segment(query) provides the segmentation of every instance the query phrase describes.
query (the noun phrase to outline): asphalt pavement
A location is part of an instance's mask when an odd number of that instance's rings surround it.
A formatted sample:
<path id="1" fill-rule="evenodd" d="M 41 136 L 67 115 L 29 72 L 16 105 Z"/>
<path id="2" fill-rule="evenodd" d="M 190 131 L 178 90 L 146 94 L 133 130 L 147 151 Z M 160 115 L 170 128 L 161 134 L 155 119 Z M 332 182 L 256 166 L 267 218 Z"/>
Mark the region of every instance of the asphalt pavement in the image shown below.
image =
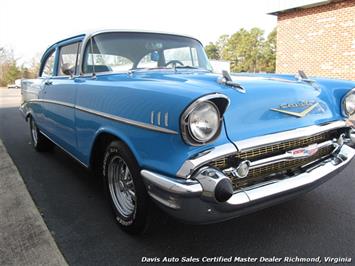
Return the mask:
<path id="1" fill-rule="evenodd" d="M 0 265 L 40 265 L 63 266 L 67 265 L 53 238 L 45 224 L 28 191 L 18 171 L 2 143 L 0 138 L 0 233 Z"/>
<path id="2" fill-rule="evenodd" d="M 188 257 L 192 256 L 198 258 L 219 256 L 230 257 L 315 257 L 319 256 L 324 257 L 348 257 L 355 261 L 355 161 L 340 174 L 315 190 L 288 202 L 233 220 L 217 224 L 199 226 L 183 224 L 159 212 L 157 222 L 145 236 L 133 237 L 121 231 L 115 223 L 102 192 L 102 185 L 96 178 L 58 148 L 49 153 L 37 153 L 31 146 L 28 126 L 21 116 L 16 106 L 20 92 L 10 92 L 0 92 L 0 102 L 12 102 L 0 108 L 0 137 L 17 167 L 31 195 L 67 262 L 71 265 L 138 265 L 143 258 Z"/>

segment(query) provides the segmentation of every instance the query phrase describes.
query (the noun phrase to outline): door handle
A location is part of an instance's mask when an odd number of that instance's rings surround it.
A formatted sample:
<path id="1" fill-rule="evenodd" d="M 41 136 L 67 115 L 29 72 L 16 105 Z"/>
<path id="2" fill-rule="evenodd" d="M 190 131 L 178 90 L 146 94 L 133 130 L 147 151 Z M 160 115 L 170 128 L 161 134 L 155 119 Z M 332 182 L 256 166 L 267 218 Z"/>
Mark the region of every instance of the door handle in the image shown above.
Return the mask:
<path id="1" fill-rule="evenodd" d="M 46 85 L 51 85 L 54 83 L 52 81 L 48 80 L 47 80 L 43 83 Z"/>

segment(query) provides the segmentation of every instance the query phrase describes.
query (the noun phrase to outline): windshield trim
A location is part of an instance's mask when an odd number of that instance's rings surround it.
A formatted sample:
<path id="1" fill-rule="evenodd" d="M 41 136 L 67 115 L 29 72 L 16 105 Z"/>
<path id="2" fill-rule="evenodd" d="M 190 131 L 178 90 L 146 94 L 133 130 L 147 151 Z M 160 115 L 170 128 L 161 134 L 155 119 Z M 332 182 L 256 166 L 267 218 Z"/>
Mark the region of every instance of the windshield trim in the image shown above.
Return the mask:
<path id="1" fill-rule="evenodd" d="M 99 72 L 94 75 L 97 76 L 111 75 L 120 74 L 124 74 L 131 75 L 135 73 L 139 73 L 152 72 L 156 71 L 157 72 L 161 72 L 178 73 L 191 72 L 195 72 L 212 73 L 212 71 L 205 69 L 201 68 L 195 69 L 187 69 L 189 68 L 183 69 L 179 69 L 175 70 L 172 68 L 163 69 L 155 68 L 157 69 L 154 68 L 150 69 L 134 69 L 119 71 L 111 71 Z M 81 77 L 92 77 L 94 73 L 84 73 L 79 76 Z"/>
<path id="2" fill-rule="evenodd" d="M 186 35 L 172 33 L 168 33 L 151 31 L 145 31 L 141 30 L 137 31 L 127 30 L 99 30 L 101 31 L 97 31 L 87 34 L 83 40 L 82 43 L 79 61 L 80 76 L 88 76 L 88 75 L 92 76 L 94 74 L 92 73 L 86 73 L 83 71 L 84 59 L 84 55 L 86 48 L 89 44 L 89 41 L 96 36 L 101 34 L 112 33 L 148 33 L 166 35 L 182 37 L 189 38 L 194 40 L 198 42 L 203 48 L 203 44 L 197 39 L 193 37 Z M 115 73 L 129 73 L 129 69 L 128 71 L 115 71 Z M 107 72 L 110 73 L 114 73 L 111 71 Z M 95 75 L 99 74 L 100 73 L 95 73 Z M 105 72 L 100 72 L 103 73 Z"/>

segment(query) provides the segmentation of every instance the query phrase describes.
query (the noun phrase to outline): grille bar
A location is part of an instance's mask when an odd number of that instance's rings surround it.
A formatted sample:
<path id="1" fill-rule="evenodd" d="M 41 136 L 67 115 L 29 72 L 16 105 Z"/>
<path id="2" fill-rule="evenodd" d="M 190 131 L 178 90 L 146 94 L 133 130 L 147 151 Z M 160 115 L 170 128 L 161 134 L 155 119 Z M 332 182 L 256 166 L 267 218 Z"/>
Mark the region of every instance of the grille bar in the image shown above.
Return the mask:
<path id="1" fill-rule="evenodd" d="M 315 144 L 319 144 L 339 137 L 340 133 L 337 129 L 332 131 L 324 132 L 316 135 L 282 142 L 237 153 L 231 156 L 222 158 L 211 162 L 210 165 L 221 170 L 237 165 L 241 160 L 250 160 L 251 162 L 283 154 L 293 149 L 306 147 Z M 247 177 L 243 179 L 239 179 L 231 175 L 229 175 L 235 187 L 243 187 L 260 182 L 275 174 L 279 174 L 285 172 L 291 172 L 302 166 L 317 160 L 318 159 L 328 155 L 333 151 L 334 147 L 332 146 L 328 146 L 324 147 L 320 147 L 318 151 L 313 155 L 309 157 L 283 161 L 270 164 L 259 167 L 251 168 Z"/>

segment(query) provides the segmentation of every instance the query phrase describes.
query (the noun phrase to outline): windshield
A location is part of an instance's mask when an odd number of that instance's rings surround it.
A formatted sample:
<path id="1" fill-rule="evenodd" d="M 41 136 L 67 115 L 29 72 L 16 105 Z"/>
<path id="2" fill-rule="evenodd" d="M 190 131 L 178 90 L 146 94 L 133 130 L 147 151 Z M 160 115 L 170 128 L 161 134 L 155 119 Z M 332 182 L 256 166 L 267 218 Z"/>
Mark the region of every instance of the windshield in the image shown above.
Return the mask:
<path id="1" fill-rule="evenodd" d="M 102 33 L 95 36 L 88 42 L 85 51 L 83 63 L 83 73 L 114 72 L 118 72 L 142 69 L 146 70 L 157 69 L 176 69 L 180 68 L 193 69 L 212 70 L 207 57 L 201 44 L 196 40 L 191 38 L 173 35 L 152 33 L 143 33 L 112 32 L 108 33 Z"/>

